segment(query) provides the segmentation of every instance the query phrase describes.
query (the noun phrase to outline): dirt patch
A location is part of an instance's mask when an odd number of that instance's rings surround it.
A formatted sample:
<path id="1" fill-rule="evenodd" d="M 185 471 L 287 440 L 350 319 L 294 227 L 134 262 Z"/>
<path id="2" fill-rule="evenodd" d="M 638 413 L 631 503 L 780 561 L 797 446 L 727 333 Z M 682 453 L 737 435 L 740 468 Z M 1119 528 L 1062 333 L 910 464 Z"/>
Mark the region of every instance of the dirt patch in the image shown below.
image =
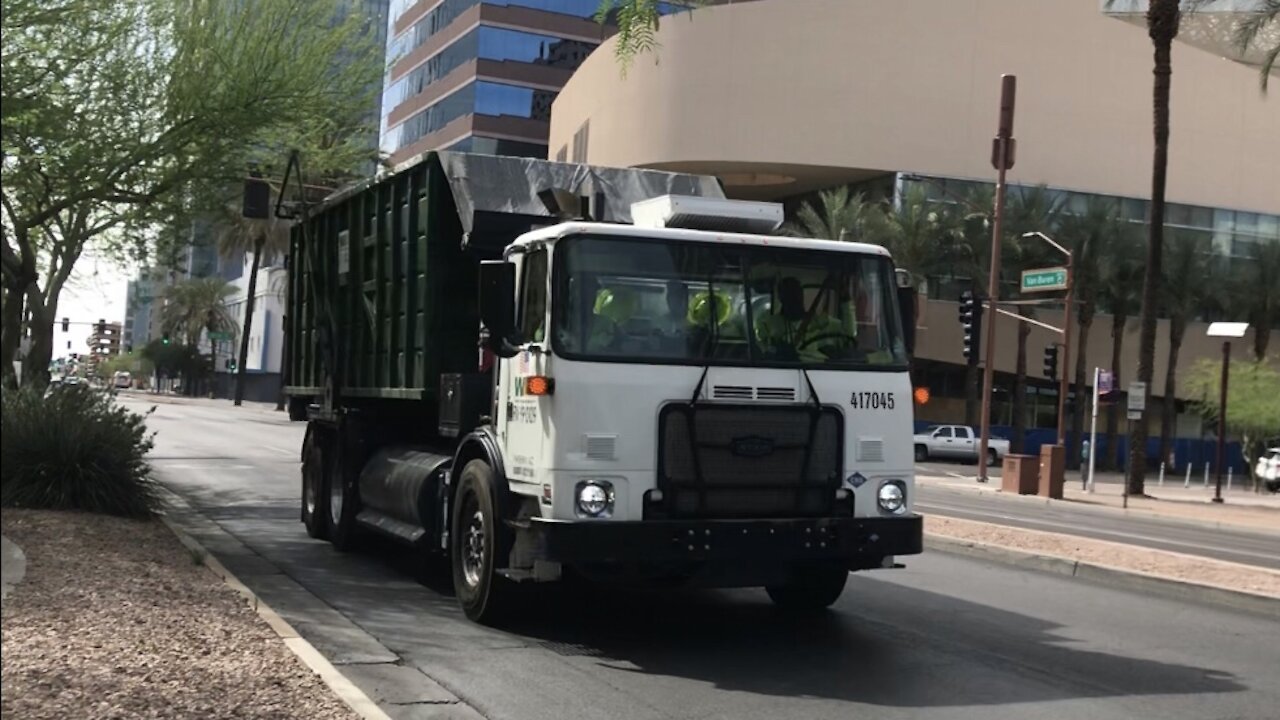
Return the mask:
<path id="1" fill-rule="evenodd" d="M 1280 572 L 1239 564 L 1104 541 L 937 516 L 925 516 L 925 533 L 956 539 L 989 544 L 1038 554 L 1056 556 L 1087 563 L 1154 575 L 1172 579 L 1262 594 L 1280 598 Z"/>
<path id="2" fill-rule="evenodd" d="M 312 671 L 303 665 L 240 596 L 200 564 L 163 524 L 75 513 L 4 510 L 3 533 L 26 551 L 27 575 L 3 603 L 2 715 L 7 718 L 357 718 Z"/>

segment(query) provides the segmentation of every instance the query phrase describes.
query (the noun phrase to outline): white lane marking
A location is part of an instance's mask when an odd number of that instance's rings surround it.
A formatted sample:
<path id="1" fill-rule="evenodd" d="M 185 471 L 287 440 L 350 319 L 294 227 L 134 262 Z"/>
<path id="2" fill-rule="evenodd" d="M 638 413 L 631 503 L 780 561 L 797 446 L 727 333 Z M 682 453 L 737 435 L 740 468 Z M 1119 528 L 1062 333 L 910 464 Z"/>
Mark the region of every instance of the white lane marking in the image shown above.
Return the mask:
<path id="1" fill-rule="evenodd" d="M 283 448 L 275 446 L 264 445 L 260 447 L 289 456 L 298 456 L 300 452 L 298 448 Z"/>
<path id="2" fill-rule="evenodd" d="M 182 463 L 174 464 L 170 464 L 162 460 L 157 460 L 152 462 L 164 463 L 162 467 L 166 470 L 231 470 L 235 471 L 252 470 L 254 466 L 246 465 L 199 464 L 188 464 Z"/>
<path id="3" fill-rule="evenodd" d="M 1120 531 L 1085 527 L 1078 525 L 1045 520 L 989 513 L 979 510 L 934 505 L 926 503 L 916 503 L 915 508 L 926 509 L 931 508 L 945 512 L 949 510 L 995 518 L 1046 526 L 1088 531 L 1106 535 L 1144 540 L 1202 550 L 1212 550 L 1231 554 L 1252 556 L 1269 560 L 1280 560 L 1280 554 L 1270 554 L 1238 549 L 1183 541 Z"/>

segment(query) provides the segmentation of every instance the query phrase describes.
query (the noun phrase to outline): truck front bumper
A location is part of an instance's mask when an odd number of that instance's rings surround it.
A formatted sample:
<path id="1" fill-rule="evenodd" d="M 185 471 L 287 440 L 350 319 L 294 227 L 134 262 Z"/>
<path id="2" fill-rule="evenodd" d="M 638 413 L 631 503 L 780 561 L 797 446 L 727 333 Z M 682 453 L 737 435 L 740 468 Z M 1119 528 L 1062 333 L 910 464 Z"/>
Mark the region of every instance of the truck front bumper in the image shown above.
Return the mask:
<path id="1" fill-rule="evenodd" d="M 885 557 L 920 553 L 922 549 L 922 516 L 912 514 L 900 517 L 872 518 L 838 517 L 802 519 L 740 520 L 654 520 L 621 522 L 607 521 L 563 521 L 532 518 L 527 526 L 534 538 L 537 558 L 572 565 L 641 563 L 647 565 L 673 567 L 718 562 L 785 562 L 827 560 L 842 560 L 855 570 L 881 567 Z"/>

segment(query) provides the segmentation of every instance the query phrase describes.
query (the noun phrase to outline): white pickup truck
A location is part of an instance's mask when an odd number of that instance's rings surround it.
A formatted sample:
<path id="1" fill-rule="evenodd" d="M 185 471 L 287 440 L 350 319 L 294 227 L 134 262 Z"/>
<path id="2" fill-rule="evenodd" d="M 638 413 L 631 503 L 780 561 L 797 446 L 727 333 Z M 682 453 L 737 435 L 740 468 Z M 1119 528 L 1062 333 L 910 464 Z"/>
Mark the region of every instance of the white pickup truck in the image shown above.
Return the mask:
<path id="1" fill-rule="evenodd" d="M 928 428 L 925 432 L 914 435 L 914 450 L 916 462 L 937 458 L 977 461 L 980 437 L 973 427 L 962 425 L 941 425 Z M 987 460 L 989 466 L 998 465 L 1009 452 L 1009 444 L 1007 440 L 992 437 L 988 439 Z"/>

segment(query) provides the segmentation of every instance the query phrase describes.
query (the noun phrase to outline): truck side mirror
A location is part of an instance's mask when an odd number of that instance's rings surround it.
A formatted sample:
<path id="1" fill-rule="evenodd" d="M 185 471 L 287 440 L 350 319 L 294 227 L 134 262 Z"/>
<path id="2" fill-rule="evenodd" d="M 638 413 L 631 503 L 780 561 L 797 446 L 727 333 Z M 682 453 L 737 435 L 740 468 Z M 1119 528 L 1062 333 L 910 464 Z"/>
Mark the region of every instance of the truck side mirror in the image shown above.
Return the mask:
<path id="1" fill-rule="evenodd" d="M 904 345 L 909 355 L 914 355 L 915 341 L 916 337 L 917 303 L 918 295 L 915 287 L 901 287 L 897 287 L 897 295 Z"/>
<path id="2" fill-rule="evenodd" d="M 481 320 L 488 332 L 488 341 L 490 350 L 500 357 L 513 357 L 517 351 L 510 341 L 514 329 L 514 306 L 515 272 L 514 264 L 506 261 L 481 261 L 479 281 L 479 310 Z"/>

